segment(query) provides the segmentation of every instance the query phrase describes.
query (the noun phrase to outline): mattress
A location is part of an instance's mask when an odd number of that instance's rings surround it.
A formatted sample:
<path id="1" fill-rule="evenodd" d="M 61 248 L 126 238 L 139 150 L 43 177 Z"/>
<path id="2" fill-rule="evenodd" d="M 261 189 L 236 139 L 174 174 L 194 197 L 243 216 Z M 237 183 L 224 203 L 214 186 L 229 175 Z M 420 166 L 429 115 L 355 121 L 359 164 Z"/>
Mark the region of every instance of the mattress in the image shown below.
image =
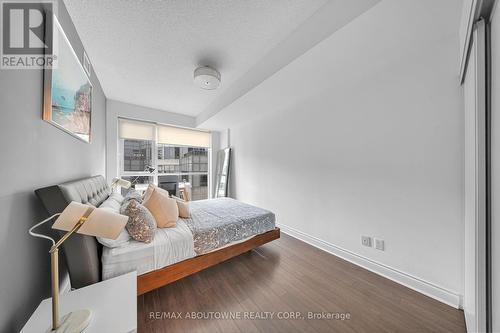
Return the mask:
<path id="1" fill-rule="evenodd" d="M 115 248 L 103 247 L 102 260 L 102 276 L 103 280 L 118 276 L 128 272 L 135 271 L 140 275 L 153 271 L 178 262 L 191 258 L 195 256 L 193 239 L 192 234 L 186 224 L 182 220 L 178 220 L 176 228 L 158 228 L 155 232 L 154 240 L 148 244 L 131 240 L 127 245 Z"/>

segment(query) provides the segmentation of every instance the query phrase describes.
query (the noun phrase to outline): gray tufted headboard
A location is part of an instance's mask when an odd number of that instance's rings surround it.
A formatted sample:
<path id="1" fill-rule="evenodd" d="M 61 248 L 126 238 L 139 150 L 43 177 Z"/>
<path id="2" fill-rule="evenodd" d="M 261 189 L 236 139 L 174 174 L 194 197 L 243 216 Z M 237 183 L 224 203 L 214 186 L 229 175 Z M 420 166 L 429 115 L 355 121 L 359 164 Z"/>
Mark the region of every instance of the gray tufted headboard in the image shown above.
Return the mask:
<path id="1" fill-rule="evenodd" d="M 35 193 L 41 201 L 49 215 L 62 212 L 71 201 L 75 201 L 96 206 L 98 206 L 107 199 L 110 193 L 110 189 L 103 176 L 95 176 L 93 177 L 72 181 L 35 190 Z M 63 247 L 69 272 L 72 287 L 79 288 L 101 281 L 101 269 L 100 258 L 102 247 L 97 241 L 95 237 L 78 234 L 73 234 L 67 241 L 63 243 Z"/>

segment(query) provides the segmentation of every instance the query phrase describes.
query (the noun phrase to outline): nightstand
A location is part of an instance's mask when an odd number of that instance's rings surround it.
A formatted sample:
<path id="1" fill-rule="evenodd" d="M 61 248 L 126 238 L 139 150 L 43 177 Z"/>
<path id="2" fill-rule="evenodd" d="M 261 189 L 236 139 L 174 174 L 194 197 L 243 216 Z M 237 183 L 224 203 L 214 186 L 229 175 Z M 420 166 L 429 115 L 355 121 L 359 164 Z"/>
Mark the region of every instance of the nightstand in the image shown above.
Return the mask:
<path id="1" fill-rule="evenodd" d="M 91 322 L 84 332 L 87 333 L 100 333 L 104 332 L 123 333 L 136 332 L 137 328 L 137 277 L 136 272 L 132 272 L 60 295 L 60 311 L 61 317 L 72 311 L 80 309 L 88 309 L 92 311 L 92 317 Z M 50 332 L 51 320 L 51 299 L 49 298 L 42 301 L 31 317 L 22 329 L 21 333 L 31 333 Z"/>

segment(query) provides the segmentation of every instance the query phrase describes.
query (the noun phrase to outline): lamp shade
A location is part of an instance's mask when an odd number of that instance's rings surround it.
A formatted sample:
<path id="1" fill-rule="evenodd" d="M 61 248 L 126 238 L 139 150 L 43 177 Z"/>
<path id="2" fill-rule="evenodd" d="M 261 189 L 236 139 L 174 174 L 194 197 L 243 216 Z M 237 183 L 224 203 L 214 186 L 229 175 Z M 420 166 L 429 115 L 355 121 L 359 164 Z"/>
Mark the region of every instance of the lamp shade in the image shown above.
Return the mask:
<path id="1" fill-rule="evenodd" d="M 127 216 L 121 215 L 102 208 L 96 208 L 92 206 L 72 201 L 68 206 L 67 206 L 52 226 L 51 228 L 66 231 L 70 231 L 79 222 L 82 217 L 86 219 L 85 223 L 75 232 L 86 235 L 102 237 L 112 239 L 116 239 L 125 226 L 128 220 Z"/>
<path id="2" fill-rule="evenodd" d="M 114 185 L 122 187 L 126 189 L 130 188 L 131 184 L 131 182 L 123 179 L 122 178 L 115 177 L 112 181 L 112 185 Z"/>

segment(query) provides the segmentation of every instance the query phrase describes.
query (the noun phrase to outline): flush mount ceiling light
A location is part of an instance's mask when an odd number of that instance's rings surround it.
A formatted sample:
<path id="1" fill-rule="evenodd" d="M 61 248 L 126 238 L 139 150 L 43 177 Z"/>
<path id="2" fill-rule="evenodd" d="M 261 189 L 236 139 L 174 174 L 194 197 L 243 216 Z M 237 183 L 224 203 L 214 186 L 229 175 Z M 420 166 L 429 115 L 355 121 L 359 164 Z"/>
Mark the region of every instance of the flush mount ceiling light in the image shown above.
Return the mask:
<path id="1" fill-rule="evenodd" d="M 216 70 L 212 68 L 208 67 L 200 67 L 194 70 L 194 81 L 200 88 L 208 90 L 212 90 L 217 89 L 220 83 L 221 79 L 220 73 Z"/>

